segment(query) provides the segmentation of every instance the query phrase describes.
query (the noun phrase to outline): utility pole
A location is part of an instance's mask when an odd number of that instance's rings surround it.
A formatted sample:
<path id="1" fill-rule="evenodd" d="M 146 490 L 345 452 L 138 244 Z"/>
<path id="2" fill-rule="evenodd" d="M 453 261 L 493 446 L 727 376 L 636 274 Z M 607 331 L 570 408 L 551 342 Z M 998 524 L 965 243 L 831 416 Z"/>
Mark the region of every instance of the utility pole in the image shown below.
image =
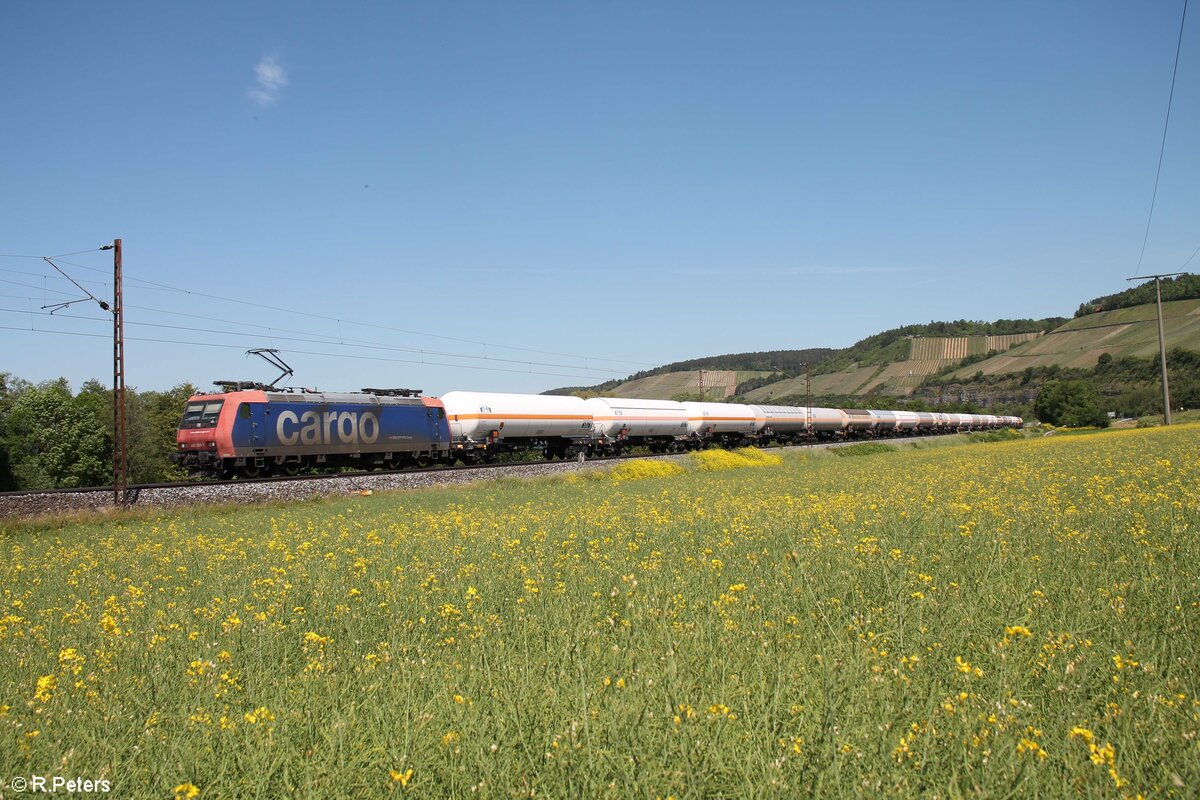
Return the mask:
<path id="1" fill-rule="evenodd" d="M 1164 424 L 1168 426 L 1172 424 L 1165 344 L 1165 338 L 1162 313 L 1161 286 L 1161 278 L 1180 276 L 1188 273 L 1178 272 L 1126 278 L 1129 281 L 1151 279 L 1155 279 L 1156 291 L 1157 321 L 1160 350 L 1160 362 L 1162 387 L 1164 407 Z"/>
<path id="2" fill-rule="evenodd" d="M 120 507 L 128 507 L 128 465 L 124 355 L 123 326 L 122 251 L 122 239 L 114 239 L 114 380 L 113 384 L 114 402 L 114 499 Z"/>
<path id="3" fill-rule="evenodd" d="M 114 369 L 113 392 L 113 449 L 114 501 L 116 505 L 123 508 L 128 506 L 128 471 L 127 430 L 125 408 L 125 384 L 123 330 L 122 261 L 122 239 L 115 239 L 112 244 L 100 246 L 99 251 L 114 250 L 114 301 L 112 305 L 96 297 L 55 263 L 51 257 L 42 257 L 47 263 L 83 292 L 103 310 L 112 313 L 114 322 L 113 335 Z M 51 308 L 51 314 L 76 303 L 86 301 L 82 298 L 43 306 L 43 309 Z"/>
<path id="4" fill-rule="evenodd" d="M 700 398 L 702 402 L 705 399 L 704 396 L 705 391 L 704 382 L 704 372 L 702 369 L 698 371 L 698 383 Z"/>

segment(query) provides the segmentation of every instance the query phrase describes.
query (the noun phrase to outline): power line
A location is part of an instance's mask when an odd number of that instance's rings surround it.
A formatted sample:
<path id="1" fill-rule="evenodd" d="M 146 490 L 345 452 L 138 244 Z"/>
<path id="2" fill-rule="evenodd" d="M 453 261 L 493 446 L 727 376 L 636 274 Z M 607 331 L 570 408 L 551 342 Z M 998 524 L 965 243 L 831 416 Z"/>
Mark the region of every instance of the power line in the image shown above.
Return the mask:
<path id="1" fill-rule="evenodd" d="M 1173 100 L 1173 93 L 1175 85 L 1188 2 L 1188 0 L 1184 0 L 1183 11 L 1181 20 L 1169 97 L 1168 106 L 1163 132 L 1151 204 L 1142 246 L 1139 258 L 1137 271 L 1140 271 L 1147 243 L 1154 211 L 1168 129 Z"/>
<path id="2" fill-rule="evenodd" d="M 646 362 L 641 362 L 625 359 L 616 359 L 523 347 L 451 336 L 339 318 L 295 309 L 222 296 L 125 275 L 124 282 L 133 282 L 157 289 L 247 306 L 335 322 L 339 325 L 345 324 L 437 339 L 500 349 L 600 362 L 648 367 L 657 366 Z M 82 269 L 107 274 L 107 270 L 64 260 L 68 256 L 98 251 L 98 247 L 50 257 L 18 255 L 7 256 L 17 258 L 58 259 L 62 263 Z M 570 365 L 569 368 L 617 374 L 621 371 L 592 368 L 585 365 Z M 495 360 L 485 355 L 479 358 Z M 529 363 L 523 361 L 514 363 Z"/>
<path id="3" fill-rule="evenodd" d="M 389 358 L 293 349 L 287 349 L 282 352 L 323 357 L 393 363 L 414 364 L 504 373 L 525 374 L 583 379 L 595 379 L 592 376 L 525 370 L 457 364 L 450 364 L 433 361 Z M 244 344 L 230 344 L 189 340 L 176 340 L 146 337 L 124 337 L 129 341 L 241 350 L 246 348 Z M 82 332 L 39 329 L 0 325 L 0 330 L 7 330 L 34 333 L 108 339 L 107 335 Z M 30 312 L 21 311 L 16 313 L 26 314 Z"/>
<path id="4" fill-rule="evenodd" d="M 425 355 L 442 358 L 456 358 L 468 360 L 484 360 L 500 363 L 556 368 L 575 369 L 619 374 L 618 371 L 565 364 L 493 357 L 486 357 L 389 345 L 361 340 L 334 340 L 326 335 L 319 339 L 288 336 L 280 336 L 270 331 L 281 329 L 267 328 L 269 337 L 277 340 L 304 343 L 329 345 Z M 217 330 L 206 328 L 159 323 L 130 321 L 126 324 L 145 327 L 243 337 L 253 335 L 248 333 Z M 53 316 L 60 319 L 76 319 L 90 321 L 105 321 L 100 318 L 69 314 L 59 314 L 44 311 L 32 312 L 25 310 L 6 308 L 0 308 L 0 312 L 27 314 L 35 313 L 41 316 Z M 222 321 L 203 317 L 198 318 L 214 321 Z M 287 331 L 293 333 L 305 333 L 302 331 Z"/>
<path id="5" fill-rule="evenodd" d="M 264 330 L 267 336 L 294 341 L 319 341 L 324 344 L 331 344 L 417 353 L 436 357 L 505 363 L 572 369 L 615 376 L 624 374 L 623 370 L 583 365 L 544 362 L 485 355 L 478 355 L 385 344 L 374 340 L 339 337 L 335 340 L 332 336 L 318 334 L 328 341 L 279 337 L 276 331 L 287 333 L 311 333 L 305 331 L 251 323 L 146 306 L 126 305 L 129 308 L 174 316 L 180 316 Z M 4 283 L 70 298 L 74 294 L 4 279 L 0 279 L 0 283 Z M 188 328 L 158 324 L 159 327 L 223 334 L 228 332 L 199 328 Z M 131 321 L 130 325 L 153 325 L 153 323 L 142 323 Z M 42 273 L 20 273 L 37 276 Z M 59 319 L 72 316 L 59 314 Z M 64 260 L 62 263 L 80 267 Z M 26 299 L 37 300 L 31 297 Z"/>
<path id="6" fill-rule="evenodd" d="M 49 256 L 39 255 L 11 254 L 0 254 L 0 257 L 9 258 L 39 259 L 43 259 L 47 257 L 52 258 L 59 258 L 93 252 L 98 252 L 102 249 L 98 247 L 88 248 L 89 249 Z"/>
<path id="7" fill-rule="evenodd" d="M 1200 245 L 1193 252 L 1189 258 L 1181 265 L 1180 270 L 1187 266 L 1195 257 L 1200 251 Z"/>
<path id="8" fill-rule="evenodd" d="M 252 307 L 292 314 L 344 324 L 443 340 L 494 348 L 593 361 L 646 367 L 655 365 L 645 362 L 600 357 L 529 348 L 400 328 L 352 320 L 234 298 L 183 288 L 126 275 L 124 281 L 144 284 L 143 288 L 152 288 Z M 83 269 L 107 274 L 105 270 L 65 260 L 58 256 L 50 256 L 65 264 Z M 621 374 L 619 370 L 594 368 L 584 365 L 568 365 L 569 368 L 613 374 Z M 454 355 L 456 357 L 498 360 L 488 356 L 476 356 Z M 161 313 L 175 313 L 163 309 Z M 516 361 L 513 363 L 530 363 L 523 361 Z M 13 257 L 26 258 L 22 255 Z"/>
<path id="9" fill-rule="evenodd" d="M 158 289 L 177 292 L 193 296 L 233 303 L 246 306 L 330 321 L 340 324 L 353 325 L 418 336 L 502 349 L 621 364 L 631 364 L 641 366 L 657 366 L 646 362 L 640 362 L 624 359 L 615 359 L 522 347 L 421 331 L 352 320 L 234 298 L 183 288 L 144 279 L 126 276 L 126 280 L 135 282 Z M 96 268 L 71 262 L 63 261 L 62 263 L 99 272 L 104 272 Z"/>
<path id="10" fill-rule="evenodd" d="M 128 306 L 152 312 L 261 329 L 269 337 L 282 340 L 307 342 L 420 354 L 435 357 L 517 364 L 570 369 L 614 375 L 621 375 L 622 371 L 605 368 L 489 356 L 484 356 L 390 345 L 372 340 L 336 338 L 329 335 L 316 334 L 320 339 L 279 336 L 278 332 L 304 334 L 310 332 L 262 325 L 149 307 Z M 228 331 L 145 322 L 131 321 L 127 324 L 228 335 L 236 335 Z M 74 296 L 70 293 L 0 279 L 0 283 L 7 283 L 24 288 L 38 290 L 66 297 Z M 65 318 L 95 320 L 99 318 L 74 315 L 36 312 L 43 315 Z M 39 298 L 19 295 L 10 295 L 10 297 L 35 301 Z M 24 310 L 1 309 L 13 313 L 30 313 Z"/>
<path id="11" fill-rule="evenodd" d="M 58 280 L 65 280 L 59 276 L 52 275 L 42 272 L 33 272 L 22 270 L 17 270 L 5 268 L 0 268 L 0 272 L 12 274 L 46 278 Z M 103 286 L 107 288 L 111 283 L 96 281 L 81 281 L 84 283 Z"/>

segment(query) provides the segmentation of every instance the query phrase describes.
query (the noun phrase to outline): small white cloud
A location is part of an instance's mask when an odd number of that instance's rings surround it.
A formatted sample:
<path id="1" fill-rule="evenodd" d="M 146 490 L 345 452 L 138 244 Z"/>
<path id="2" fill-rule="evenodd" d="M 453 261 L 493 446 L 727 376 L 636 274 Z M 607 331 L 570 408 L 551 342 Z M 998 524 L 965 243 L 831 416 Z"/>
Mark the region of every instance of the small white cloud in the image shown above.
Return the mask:
<path id="1" fill-rule="evenodd" d="M 248 90 L 249 97 L 258 104 L 264 107 L 272 105 L 276 102 L 283 87 L 288 84 L 287 72 L 274 56 L 264 56 L 254 68 L 257 85 Z"/>

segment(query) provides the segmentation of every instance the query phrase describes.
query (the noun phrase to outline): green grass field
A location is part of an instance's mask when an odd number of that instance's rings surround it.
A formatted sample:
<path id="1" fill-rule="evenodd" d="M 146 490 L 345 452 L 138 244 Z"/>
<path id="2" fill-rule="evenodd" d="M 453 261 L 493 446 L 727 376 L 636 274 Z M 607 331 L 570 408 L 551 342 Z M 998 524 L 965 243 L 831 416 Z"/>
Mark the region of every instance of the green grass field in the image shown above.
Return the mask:
<path id="1" fill-rule="evenodd" d="M 12 778 L 44 774 L 110 780 L 118 797 L 443 796 L 635 797 L 922 796 L 936 797 L 1195 796 L 1200 792 L 1200 460 L 1200 425 L 1009 441 L 796 455 L 704 453 L 681 468 L 659 462 L 627 462 L 610 475 L 518 481 L 271 507 L 203 509 L 53 524 L 11 524 L 0 536 L 0 795 L 11 797 Z"/>

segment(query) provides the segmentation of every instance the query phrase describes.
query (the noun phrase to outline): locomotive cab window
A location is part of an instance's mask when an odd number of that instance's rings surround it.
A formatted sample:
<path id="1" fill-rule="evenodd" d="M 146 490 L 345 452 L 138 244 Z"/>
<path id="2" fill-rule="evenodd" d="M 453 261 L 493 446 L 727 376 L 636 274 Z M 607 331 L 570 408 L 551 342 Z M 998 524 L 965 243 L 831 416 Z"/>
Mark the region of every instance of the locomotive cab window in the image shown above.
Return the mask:
<path id="1" fill-rule="evenodd" d="M 223 400 L 189 403 L 186 407 L 180 428 L 206 428 L 215 427 L 219 413 L 223 405 Z"/>
<path id="2" fill-rule="evenodd" d="M 251 409 L 249 403 L 242 403 L 238 409 L 238 414 L 239 418 L 244 419 L 251 419 Z"/>

